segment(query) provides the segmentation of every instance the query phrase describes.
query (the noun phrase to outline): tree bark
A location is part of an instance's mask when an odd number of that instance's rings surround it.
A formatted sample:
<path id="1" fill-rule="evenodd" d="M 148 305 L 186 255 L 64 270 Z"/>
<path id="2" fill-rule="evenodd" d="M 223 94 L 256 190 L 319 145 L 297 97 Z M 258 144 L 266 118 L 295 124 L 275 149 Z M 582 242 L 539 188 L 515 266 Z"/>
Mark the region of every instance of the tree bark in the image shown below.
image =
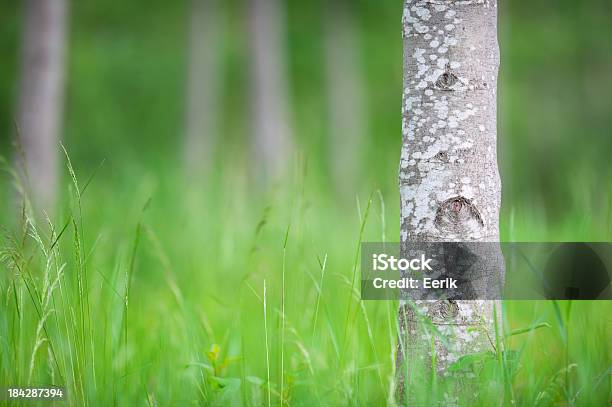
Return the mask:
<path id="1" fill-rule="evenodd" d="M 23 38 L 17 122 L 19 129 L 19 143 L 23 153 L 22 160 L 18 164 L 23 175 L 33 204 L 37 209 L 52 210 L 55 201 L 58 176 L 59 135 L 63 111 L 67 14 L 67 0 L 25 0 L 24 15 Z"/>
<path id="2" fill-rule="evenodd" d="M 404 69 L 402 123 L 403 141 L 399 173 L 401 205 L 401 249 L 404 255 L 410 242 L 463 241 L 498 242 L 500 237 L 498 225 L 501 189 L 496 156 L 496 89 L 499 55 L 497 40 L 497 0 L 440 1 L 428 0 L 405 0 L 403 13 Z M 401 303 L 399 315 L 400 338 L 397 354 L 397 368 L 398 376 L 396 394 L 414 404 L 414 390 L 410 384 L 417 382 L 420 369 L 436 369 L 436 374 L 447 374 L 446 368 L 464 355 L 493 350 L 495 334 L 494 301 L 475 300 L 471 301 L 418 301 L 414 304 Z M 420 324 L 418 314 L 426 316 L 448 341 L 447 345 Z"/>
<path id="3" fill-rule="evenodd" d="M 193 178 L 200 175 L 209 169 L 213 156 L 212 151 L 217 140 L 219 109 L 220 102 L 219 97 L 221 80 L 219 67 L 220 52 L 219 39 L 220 23 L 219 0 L 192 0 L 189 45 L 189 59 L 187 93 L 187 112 L 184 159 L 186 172 Z"/>
<path id="4" fill-rule="evenodd" d="M 285 35 L 285 11 L 283 7 L 284 2 L 277 0 L 249 0 L 250 8 L 249 12 L 251 52 L 251 104 L 253 119 L 252 137 L 254 156 L 257 161 L 255 166 L 263 179 L 268 180 L 278 178 L 284 171 L 291 157 L 292 141 L 291 129 L 289 117 L 289 103 L 287 79 L 285 69 L 286 64 L 284 39 Z"/>
<path id="5" fill-rule="evenodd" d="M 363 79 L 360 73 L 359 48 L 351 7 L 353 3 L 348 0 L 330 0 L 328 6 L 326 22 L 327 26 L 326 65 L 329 101 L 331 144 L 331 166 L 335 189 L 344 195 L 354 192 L 355 185 L 359 177 L 357 173 L 367 127 L 367 119 L 365 114 L 364 99 Z"/>

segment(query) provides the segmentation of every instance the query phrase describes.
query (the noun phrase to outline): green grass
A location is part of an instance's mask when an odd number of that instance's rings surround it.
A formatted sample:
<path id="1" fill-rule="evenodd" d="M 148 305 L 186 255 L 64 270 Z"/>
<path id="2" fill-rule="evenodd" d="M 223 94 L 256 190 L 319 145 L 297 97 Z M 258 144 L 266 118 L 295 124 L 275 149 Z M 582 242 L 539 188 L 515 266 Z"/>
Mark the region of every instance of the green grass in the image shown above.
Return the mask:
<path id="1" fill-rule="evenodd" d="M 111 186 L 105 184 L 104 168 L 93 179 L 78 177 L 69 166 L 70 183 L 66 185 L 61 214 L 51 222 L 35 220 L 26 212 L 2 231 L 0 289 L 0 383 L 12 385 L 65 385 L 69 405 L 291 405 L 384 405 L 392 399 L 397 303 L 360 301 L 357 283 L 359 241 L 396 241 L 399 234 L 397 197 L 376 192 L 358 197 L 354 205 L 342 206 L 301 172 L 293 180 L 262 194 L 237 171 L 227 171 L 224 179 L 201 186 L 177 184 L 178 174 L 146 177 Z M 422 380 L 418 396 L 431 405 L 446 391 L 453 391 L 464 405 L 604 405 L 610 401 L 610 302 L 553 302 L 506 301 L 503 306 L 504 332 L 496 332 L 497 354 L 485 355 L 458 368 L 476 371 L 477 379 Z M 543 237 L 546 225 L 536 224 L 525 208 L 516 208 L 502 220 L 506 236 L 525 241 L 536 226 Z M 608 224 L 581 225 L 581 236 L 607 236 Z M 572 225 L 560 224 L 546 236 L 550 237 L 571 231 Z M 468 388 L 479 388 L 476 399 Z M 577 211 L 572 222 L 580 222 Z"/>

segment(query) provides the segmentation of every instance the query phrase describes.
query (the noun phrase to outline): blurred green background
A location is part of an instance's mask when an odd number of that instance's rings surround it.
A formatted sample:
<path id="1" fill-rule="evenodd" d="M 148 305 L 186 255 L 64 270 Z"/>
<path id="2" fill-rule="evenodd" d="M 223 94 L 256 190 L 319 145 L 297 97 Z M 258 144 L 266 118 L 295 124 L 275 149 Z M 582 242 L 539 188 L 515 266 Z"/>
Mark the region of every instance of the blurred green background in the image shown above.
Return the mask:
<path id="1" fill-rule="evenodd" d="M 506 215 L 510 208 L 536 207 L 549 222 L 559 221 L 579 207 L 595 219 L 607 216 L 608 158 L 611 149 L 612 55 L 610 47 L 612 8 L 605 0 L 592 0 L 584 2 L 536 0 L 527 2 L 511 1 L 500 3 L 499 36 L 502 60 L 499 82 L 499 156 L 504 189 L 503 203 Z M 144 7 L 140 2 L 89 1 L 71 3 L 65 126 L 62 135 L 77 168 L 87 173 L 106 158 L 106 174 L 114 174 L 116 181 L 145 173 L 157 175 L 179 165 L 184 128 L 188 54 L 189 4 L 185 2 L 148 1 Z M 397 35 L 402 2 L 350 1 L 354 24 L 367 109 L 365 155 L 359 168 L 359 192 L 381 187 L 386 193 L 395 193 L 400 120 L 401 82 L 401 38 Z M 291 115 L 297 143 L 309 162 L 310 175 L 329 188 L 330 152 L 325 67 L 325 1 L 306 2 L 286 1 L 286 41 Z M 220 12 L 223 47 L 219 56 L 221 66 L 220 119 L 219 141 L 215 147 L 216 177 L 224 170 L 224 162 L 240 168 L 249 134 L 249 68 L 247 8 L 243 1 L 224 0 Z M 0 133 L 3 156 L 9 157 L 17 86 L 21 9 L 14 1 L 0 4 L 0 48 L 2 55 L 0 70 Z"/>
<path id="2" fill-rule="evenodd" d="M 82 224 L 62 237 L 60 257 L 73 269 L 82 268 L 71 249 L 86 257 L 92 313 L 70 317 L 67 305 L 56 305 L 58 319 L 48 332 L 61 354 L 59 372 L 77 371 L 76 378 L 67 378 L 73 404 L 104 402 L 171 405 L 196 400 L 226 404 L 235 397 L 256 406 L 270 387 L 279 398 L 279 349 L 286 347 L 284 399 L 299 405 L 314 403 L 379 403 L 387 401 L 393 366 L 395 304 L 356 302 L 349 290 L 358 240 L 399 241 L 399 203 L 397 173 L 401 141 L 402 43 L 400 32 L 402 1 L 349 1 L 364 104 L 364 134 L 348 193 L 341 193 L 332 175 L 334 161 L 326 64 L 326 1 L 286 1 L 285 44 L 290 116 L 297 149 L 284 183 L 263 189 L 252 179 L 251 168 L 258 159 L 249 150 L 251 134 L 248 11 L 245 1 L 224 0 L 220 9 L 219 93 L 216 100 L 220 116 L 210 172 L 192 178 L 184 173 L 183 150 L 188 80 L 190 3 L 183 1 L 127 1 L 89 0 L 71 2 L 63 140 L 81 185 L 104 160 L 82 200 Z M 504 240 L 612 240 L 611 170 L 612 134 L 612 3 L 605 1 L 501 1 L 499 13 L 500 50 L 498 153 L 503 186 L 502 235 Z M 505 310 L 509 330 L 547 320 L 553 329 L 539 330 L 512 344 L 524 353 L 523 366 L 514 383 L 518 405 L 531 405 L 570 361 L 577 361 L 579 372 L 567 388 L 572 395 L 580 391 L 584 406 L 609 401 L 610 303 L 573 304 L 508 303 Z M 0 155 L 10 158 L 18 74 L 22 8 L 14 1 L 0 2 Z M 0 315 L 0 381 L 26 382 L 38 318 L 33 312 L 15 329 L 16 310 L 8 300 L 13 277 L 2 277 L 1 298 L 5 308 Z M 69 173 L 63 166 L 59 209 L 55 220 L 57 230 L 78 211 Z M 5 176 L 0 194 L 2 224 L 19 225 L 9 176 Z M 216 364 L 215 343 L 230 360 L 209 377 L 240 378 L 241 388 L 235 395 L 222 392 L 234 382 L 208 378 L 198 364 Z M 133 273 L 129 333 L 123 341 L 123 298 L 128 272 Z M 51 361 L 43 351 L 35 360 L 34 378 L 48 383 Z M 267 370 L 263 344 L 270 340 L 273 385 L 264 385 Z M 69 270 L 65 301 L 79 300 L 73 276 Z M 31 246 L 32 268 L 45 268 L 44 256 Z M 262 304 L 264 279 L 267 283 L 268 326 L 263 326 Z M 281 298 L 286 300 L 284 340 L 279 327 Z M 73 343 L 87 362 L 69 362 Z M 21 286 L 17 303 L 27 304 L 27 291 Z M 71 324 L 84 338 L 70 338 Z M 283 269 L 288 273 L 287 286 L 280 286 Z M 80 328 L 80 318 L 94 328 Z"/>

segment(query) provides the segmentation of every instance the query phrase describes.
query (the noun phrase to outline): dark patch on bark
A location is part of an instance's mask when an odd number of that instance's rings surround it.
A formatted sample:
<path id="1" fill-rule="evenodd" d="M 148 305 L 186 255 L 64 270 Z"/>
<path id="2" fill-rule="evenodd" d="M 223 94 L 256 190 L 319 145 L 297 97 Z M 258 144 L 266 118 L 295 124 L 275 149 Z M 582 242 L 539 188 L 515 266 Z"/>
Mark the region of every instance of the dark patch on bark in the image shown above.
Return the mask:
<path id="1" fill-rule="evenodd" d="M 440 75 L 437 79 L 435 85 L 438 89 L 443 90 L 452 90 L 451 87 L 459 81 L 459 78 L 452 72 L 448 69 Z"/>
<path id="2" fill-rule="evenodd" d="M 458 314 L 459 308 L 455 300 L 442 300 L 436 302 L 433 306 L 433 311 L 432 309 L 433 316 L 442 320 L 447 320 L 455 318 Z"/>
<path id="3" fill-rule="evenodd" d="M 456 196 L 445 201 L 440 204 L 437 210 L 434 222 L 438 230 L 449 233 L 458 234 L 462 236 L 469 236 L 470 233 L 484 227 L 484 223 L 478 210 L 472 201 L 462 196 Z"/>
<path id="4" fill-rule="evenodd" d="M 433 157 L 436 159 L 442 162 L 446 162 L 445 163 L 449 162 L 449 156 L 447 152 L 445 151 L 440 151 Z"/>

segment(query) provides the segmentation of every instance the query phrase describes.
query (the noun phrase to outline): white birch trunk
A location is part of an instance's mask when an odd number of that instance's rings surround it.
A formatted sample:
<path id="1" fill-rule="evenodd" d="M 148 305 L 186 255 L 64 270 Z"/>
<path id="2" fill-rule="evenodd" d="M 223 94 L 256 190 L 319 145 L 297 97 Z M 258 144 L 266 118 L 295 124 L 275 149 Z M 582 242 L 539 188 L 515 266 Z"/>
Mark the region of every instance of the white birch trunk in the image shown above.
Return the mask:
<path id="1" fill-rule="evenodd" d="M 463 241 L 495 242 L 499 240 L 498 224 L 501 188 L 496 156 L 496 88 L 499 57 L 497 38 L 497 0 L 405 0 L 403 16 L 404 68 L 402 123 L 403 142 L 400 169 L 401 220 L 401 245 L 404 252 L 409 242 Z M 446 367 L 464 355 L 493 350 L 495 334 L 493 312 L 494 301 L 419 301 L 417 306 L 449 341 L 448 347 L 421 327 L 413 308 L 407 304 L 401 304 L 399 313 L 400 341 L 397 356 L 398 382 L 397 394 L 411 401 L 412 395 L 411 382 L 417 381 L 418 369 L 432 369 L 432 352 L 435 351 L 436 374 L 445 374 Z"/>
<path id="2" fill-rule="evenodd" d="M 220 111 L 219 89 L 222 79 L 219 74 L 220 44 L 220 23 L 219 0 L 192 0 L 189 46 L 189 59 L 187 93 L 187 112 L 184 159 L 187 173 L 197 177 L 209 169 L 213 156 L 212 151 L 217 140 L 218 128 L 218 118 Z"/>
<path id="3" fill-rule="evenodd" d="M 34 206 L 39 209 L 52 210 L 55 200 L 58 176 L 59 136 L 63 111 L 67 14 L 67 0 L 25 0 L 24 5 L 24 20 L 17 122 L 19 129 L 19 143 L 23 151 L 23 162 L 18 163 L 27 184 Z"/>
<path id="4" fill-rule="evenodd" d="M 284 2 L 280 0 L 248 0 L 250 7 L 249 12 L 251 52 L 251 82 L 252 86 L 251 99 L 251 105 L 253 118 L 252 138 L 254 156 L 257 161 L 256 165 L 263 179 L 269 180 L 279 177 L 284 171 L 291 157 L 292 139 L 289 115 L 289 103 L 287 79 L 285 69 L 286 65 L 285 48 L 285 17 Z"/>
<path id="5" fill-rule="evenodd" d="M 346 195 L 354 191 L 355 185 L 359 177 L 358 170 L 367 127 L 363 80 L 360 71 L 360 60 L 359 45 L 351 8 L 353 3 L 349 0 L 329 0 L 326 22 L 327 26 L 326 56 L 327 86 L 329 97 L 330 125 L 331 141 L 331 167 L 336 190 Z"/>

